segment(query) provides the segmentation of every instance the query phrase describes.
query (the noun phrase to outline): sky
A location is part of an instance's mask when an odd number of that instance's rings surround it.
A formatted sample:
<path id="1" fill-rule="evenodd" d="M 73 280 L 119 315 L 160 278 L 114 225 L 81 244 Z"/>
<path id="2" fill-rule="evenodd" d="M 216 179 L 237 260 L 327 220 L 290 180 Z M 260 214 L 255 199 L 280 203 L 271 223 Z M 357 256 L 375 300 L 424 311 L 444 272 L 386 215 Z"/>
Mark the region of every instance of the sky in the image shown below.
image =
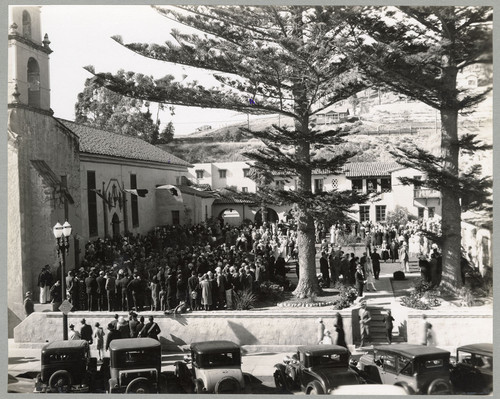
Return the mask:
<path id="1" fill-rule="evenodd" d="M 50 58 L 51 107 L 57 117 L 74 120 L 74 106 L 77 101 L 77 94 L 83 91 L 85 80 L 93 75 L 82 68 L 88 65 L 93 65 L 96 72 L 115 72 L 120 69 L 143 73 L 158 78 L 171 74 L 182 80 L 182 74 L 188 75 L 188 79 L 196 79 L 202 83 L 215 84 L 215 80 L 202 70 L 148 59 L 132 52 L 114 41 L 110 36 L 121 35 L 124 42 L 162 43 L 170 38 L 169 33 L 172 28 L 182 29 L 186 28 L 162 16 L 150 6 L 119 6 L 105 5 L 65 6 L 43 5 L 42 10 L 42 36 L 47 33 L 51 42 L 50 46 L 53 51 Z M 160 116 L 162 127 L 170 121 L 174 123 L 176 137 L 193 132 L 198 126 L 209 125 L 216 128 L 246 120 L 248 115 L 225 110 L 175 106 L 175 116 L 167 112 Z M 151 110 L 154 116 L 156 112 L 152 106 Z M 250 115 L 251 120 L 259 117 Z"/>

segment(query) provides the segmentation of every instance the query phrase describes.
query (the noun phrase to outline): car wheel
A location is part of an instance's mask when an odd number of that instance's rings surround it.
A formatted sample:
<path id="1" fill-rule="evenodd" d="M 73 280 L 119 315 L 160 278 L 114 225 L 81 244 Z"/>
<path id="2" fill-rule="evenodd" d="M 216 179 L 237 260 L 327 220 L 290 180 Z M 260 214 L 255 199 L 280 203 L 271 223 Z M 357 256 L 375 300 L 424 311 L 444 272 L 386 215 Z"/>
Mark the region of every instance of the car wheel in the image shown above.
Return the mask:
<path id="1" fill-rule="evenodd" d="M 286 392 L 288 391 L 288 387 L 286 381 L 286 377 L 285 372 L 281 369 L 277 369 L 274 373 L 274 379 L 275 385 L 278 391 L 282 392 Z"/>
<path id="2" fill-rule="evenodd" d="M 427 394 L 430 395 L 440 395 L 449 394 L 451 393 L 451 389 L 450 385 L 446 380 L 442 379 L 437 379 L 433 381 L 432 381 L 427 390 Z"/>
<path id="3" fill-rule="evenodd" d="M 313 395 L 325 394 L 324 393 L 324 391 L 321 385 L 318 381 L 314 381 L 310 383 L 309 383 L 306 389 L 306 394 Z"/>
<path id="4" fill-rule="evenodd" d="M 399 383 L 401 384 L 396 384 L 394 385 L 402 387 L 407 395 L 413 395 L 415 393 L 413 389 L 408 385 L 404 383 Z"/>
<path id="5" fill-rule="evenodd" d="M 148 380 L 142 376 L 131 381 L 128 385 L 125 391 L 125 393 L 130 394 L 135 393 L 133 394 L 152 393 L 152 389 L 150 384 Z"/>
<path id="6" fill-rule="evenodd" d="M 240 383 L 233 377 L 228 377 L 225 377 L 218 381 L 215 387 L 214 392 L 216 394 L 239 394 L 241 390 L 241 388 Z"/>
<path id="7" fill-rule="evenodd" d="M 51 375 L 49 382 L 49 386 L 53 391 L 58 392 L 68 392 L 71 390 L 72 380 L 71 376 L 69 372 L 65 370 L 60 370 Z"/>
<path id="8" fill-rule="evenodd" d="M 203 388 L 204 385 L 202 380 L 199 378 L 194 381 L 194 393 L 199 394 L 200 394 L 204 393 Z"/>

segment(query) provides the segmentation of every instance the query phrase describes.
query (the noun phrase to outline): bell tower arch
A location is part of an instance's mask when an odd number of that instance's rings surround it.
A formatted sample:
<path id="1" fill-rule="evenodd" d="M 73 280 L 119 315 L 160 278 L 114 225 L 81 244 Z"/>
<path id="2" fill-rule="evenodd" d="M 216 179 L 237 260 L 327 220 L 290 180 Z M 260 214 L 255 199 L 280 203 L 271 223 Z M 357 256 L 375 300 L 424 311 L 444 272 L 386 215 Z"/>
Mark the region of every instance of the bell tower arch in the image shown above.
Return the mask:
<path id="1" fill-rule="evenodd" d="M 9 106 L 25 106 L 33 110 L 44 111 L 51 113 L 50 105 L 49 56 L 52 51 L 49 46 L 50 42 L 46 33 L 42 40 L 41 21 L 41 6 L 9 6 L 9 15 L 8 54 L 8 102 Z"/>

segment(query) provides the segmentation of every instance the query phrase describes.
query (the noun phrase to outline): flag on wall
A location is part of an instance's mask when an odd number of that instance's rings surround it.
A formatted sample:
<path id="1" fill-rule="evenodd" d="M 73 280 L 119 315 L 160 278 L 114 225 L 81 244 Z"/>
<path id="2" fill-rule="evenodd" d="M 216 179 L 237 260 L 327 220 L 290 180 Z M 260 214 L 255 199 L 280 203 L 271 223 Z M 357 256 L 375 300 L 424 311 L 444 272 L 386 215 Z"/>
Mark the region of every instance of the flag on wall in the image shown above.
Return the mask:
<path id="1" fill-rule="evenodd" d="M 158 186 L 157 189 L 164 189 L 169 190 L 174 199 L 179 202 L 183 202 L 182 194 L 180 189 L 178 187 L 171 185 L 161 185 L 163 186 Z"/>

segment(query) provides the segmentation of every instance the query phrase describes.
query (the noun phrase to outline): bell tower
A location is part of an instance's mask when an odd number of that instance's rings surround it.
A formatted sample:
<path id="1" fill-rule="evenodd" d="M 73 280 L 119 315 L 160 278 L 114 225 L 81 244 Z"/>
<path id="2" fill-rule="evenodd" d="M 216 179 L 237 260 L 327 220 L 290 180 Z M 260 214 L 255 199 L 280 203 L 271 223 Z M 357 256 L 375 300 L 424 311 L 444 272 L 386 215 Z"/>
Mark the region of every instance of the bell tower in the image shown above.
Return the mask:
<path id="1" fill-rule="evenodd" d="M 46 33 L 42 40 L 41 27 L 41 11 L 39 6 L 9 6 L 8 60 L 8 107 L 16 106 L 25 107 L 37 111 L 44 111 L 52 114 L 50 107 L 49 57 L 52 51 L 49 46 L 50 42 Z"/>

